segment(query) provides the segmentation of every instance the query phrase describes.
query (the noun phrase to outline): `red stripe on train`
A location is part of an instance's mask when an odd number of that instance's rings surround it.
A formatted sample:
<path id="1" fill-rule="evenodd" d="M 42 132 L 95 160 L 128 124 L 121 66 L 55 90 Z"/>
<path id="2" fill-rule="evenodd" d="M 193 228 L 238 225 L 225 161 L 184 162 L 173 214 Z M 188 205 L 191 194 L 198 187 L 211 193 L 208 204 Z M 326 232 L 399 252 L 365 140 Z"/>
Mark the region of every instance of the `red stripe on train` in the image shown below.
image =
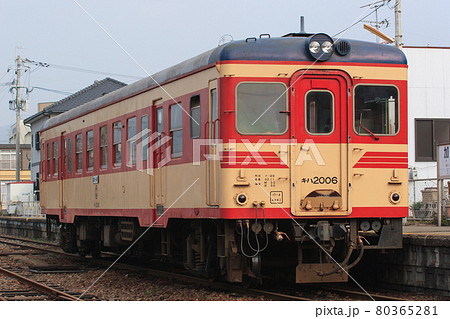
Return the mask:
<path id="1" fill-rule="evenodd" d="M 406 152 L 375 152 L 369 151 L 371 152 L 367 152 L 362 156 L 365 157 L 406 157 L 406 158 L 408 157 L 408 153 Z"/>
<path id="2" fill-rule="evenodd" d="M 397 163 L 393 164 L 379 163 L 357 163 L 352 167 L 355 168 L 408 168 L 408 164 L 401 164 Z"/>

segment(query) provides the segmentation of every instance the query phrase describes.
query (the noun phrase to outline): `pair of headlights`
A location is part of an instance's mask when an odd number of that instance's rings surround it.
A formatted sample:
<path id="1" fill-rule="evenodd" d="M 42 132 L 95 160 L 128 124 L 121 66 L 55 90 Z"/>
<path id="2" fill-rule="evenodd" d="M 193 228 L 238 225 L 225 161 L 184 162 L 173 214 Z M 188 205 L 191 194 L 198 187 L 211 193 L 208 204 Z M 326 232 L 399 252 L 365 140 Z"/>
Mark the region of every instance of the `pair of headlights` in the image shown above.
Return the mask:
<path id="1" fill-rule="evenodd" d="M 321 49 L 324 53 L 326 53 L 327 54 L 332 52 L 333 48 L 333 44 L 329 41 L 325 41 L 321 44 L 317 41 L 311 41 L 309 44 L 309 48 L 310 52 L 315 53 L 319 53 Z"/>
<path id="2" fill-rule="evenodd" d="M 318 61 L 325 61 L 329 59 L 333 54 L 334 48 L 333 39 L 329 36 L 323 33 L 319 33 L 311 36 L 306 39 L 306 48 L 314 59 Z"/>

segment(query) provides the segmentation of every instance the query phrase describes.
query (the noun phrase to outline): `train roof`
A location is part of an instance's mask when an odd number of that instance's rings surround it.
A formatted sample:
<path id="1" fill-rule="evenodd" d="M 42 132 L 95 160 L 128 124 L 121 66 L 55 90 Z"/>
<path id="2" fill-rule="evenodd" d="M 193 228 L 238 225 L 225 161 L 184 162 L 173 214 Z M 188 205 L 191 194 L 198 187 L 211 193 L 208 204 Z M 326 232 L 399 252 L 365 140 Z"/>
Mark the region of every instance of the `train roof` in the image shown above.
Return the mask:
<path id="1" fill-rule="evenodd" d="M 196 71 L 211 67 L 218 63 L 229 61 L 279 61 L 314 62 L 306 47 L 307 37 L 289 37 L 277 38 L 249 38 L 245 40 L 229 42 L 150 76 L 142 79 L 87 103 L 47 120 L 42 130 L 49 128 L 113 102 L 132 96 L 156 86 Z M 333 54 L 327 61 L 318 63 L 338 63 L 391 64 L 399 65 L 407 63 L 406 58 L 402 51 L 395 47 L 369 42 L 345 39 L 351 46 L 350 53 L 344 56 Z"/>

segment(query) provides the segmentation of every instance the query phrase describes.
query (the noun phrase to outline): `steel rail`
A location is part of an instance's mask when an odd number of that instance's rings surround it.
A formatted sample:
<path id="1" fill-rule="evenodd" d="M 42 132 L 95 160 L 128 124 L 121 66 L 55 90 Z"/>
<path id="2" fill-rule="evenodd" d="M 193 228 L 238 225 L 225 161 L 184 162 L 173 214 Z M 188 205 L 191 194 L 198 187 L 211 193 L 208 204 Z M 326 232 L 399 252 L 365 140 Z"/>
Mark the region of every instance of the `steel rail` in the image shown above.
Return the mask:
<path id="1" fill-rule="evenodd" d="M 10 277 L 14 278 L 23 283 L 42 293 L 56 298 L 60 300 L 71 301 L 77 301 L 78 298 L 58 290 L 51 287 L 47 286 L 15 273 L 0 267 L 0 272 Z"/>
<path id="2" fill-rule="evenodd" d="M 60 245 L 53 242 L 43 242 L 29 239 L 23 238 L 11 237 L 13 236 L 0 235 L 0 238 L 12 240 L 16 240 L 26 242 L 34 243 L 43 245 L 47 245 L 51 246 L 60 247 Z"/>
<path id="3" fill-rule="evenodd" d="M 62 255 L 69 257 L 79 258 L 79 256 L 74 254 L 67 253 L 60 251 L 55 251 L 55 250 L 38 247 L 28 245 L 24 244 L 14 243 L 2 240 L 0 240 L 0 243 L 15 246 L 27 248 L 38 250 L 50 253 L 54 253 Z M 19 239 L 13 239 L 16 240 L 21 240 Z"/>
<path id="4" fill-rule="evenodd" d="M 264 290 L 243 288 L 233 284 L 222 282 L 215 282 L 210 280 L 188 275 L 171 272 L 169 272 L 138 266 L 120 263 L 116 263 L 117 268 L 144 273 L 150 276 L 165 277 L 163 278 L 174 279 L 180 281 L 195 284 L 207 288 L 239 293 L 244 295 L 263 296 L 280 301 L 313 301 L 311 299 L 278 293 Z M 108 267 L 111 263 L 110 261 L 100 260 L 96 259 L 94 262 Z"/>
<path id="5" fill-rule="evenodd" d="M 364 298 L 364 300 L 371 300 L 367 294 L 362 292 L 345 289 L 328 287 L 322 287 L 321 289 L 331 292 L 346 296 L 354 296 L 362 298 Z M 408 299 L 407 299 L 388 296 L 376 294 L 370 294 L 371 297 L 377 301 L 412 301 Z"/>

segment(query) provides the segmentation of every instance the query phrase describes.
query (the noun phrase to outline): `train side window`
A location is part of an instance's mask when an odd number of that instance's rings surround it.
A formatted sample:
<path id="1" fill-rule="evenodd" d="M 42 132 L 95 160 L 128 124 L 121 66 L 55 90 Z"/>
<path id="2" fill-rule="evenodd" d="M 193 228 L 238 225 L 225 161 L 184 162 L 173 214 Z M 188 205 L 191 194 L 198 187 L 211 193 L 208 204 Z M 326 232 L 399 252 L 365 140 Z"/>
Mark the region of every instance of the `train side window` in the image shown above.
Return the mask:
<path id="1" fill-rule="evenodd" d="M 216 121 L 218 118 L 218 108 L 217 93 L 217 89 L 215 88 L 210 91 L 211 105 L 211 126 L 210 130 L 211 134 L 210 139 L 211 137 L 214 139 L 214 143 L 216 143 L 218 138 L 219 138 L 219 126 Z"/>
<path id="2" fill-rule="evenodd" d="M 399 127 L 399 106 L 398 91 L 396 87 L 392 86 L 368 85 L 358 85 L 355 89 L 354 97 L 355 101 L 354 120 L 354 130 L 359 135 L 381 134 L 384 135 L 394 135 L 398 133 Z"/>
<path id="3" fill-rule="evenodd" d="M 53 143 L 53 164 L 52 168 L 53 172 L 53 175 L 57 176 L 58 174 L 58 142 L 56 141 L 54 142 Z"/>
<path id="4" fill-rule="evenodd" d="M 239 83 L 236 89 L 236 129 L 241 134 L 256 134 L 271 135 L 282 134 L 287 131 L 288 120 L 287 113 L 288 106 L 287 101 L 287 87 L 282 83 L 258 82 L 259 83 L 247 82 Z"/>
<path id="5" fill-rule="evenodd" d="M 121 166 L 121 127 L 121 122 L 117 122 L 113 124 L 113 163 L 115 167 L 117 167 Z"/>
<path id="6" fill-rule="evenodd" d="M 199 138 L 200 136 L 201 131 L 200 127 L 201 119 L 200 95 L 196 95 L 191 97 L 190 102 L 190 137 L 194 139 L 195 138 Z"/>
<path id="7" fill-rule="evenodd" d="M 73 162 L 72 145 L 72 138 L 68 138 L 67 143 L 68 161 L 68 172 L 71 173 L 72 173 Z"/>
<path id="8" fill-rule="evenodd" d="M 183 136 L 182 131 L 182 104 L 175 104 L 170 107 L 170 134 L 172 147 L 171 151 L 172 157 L 181 157 L 183 149 L 182 140 Z"/>
<path id="9" fill-rule="evenodd" d="M 331 92 L 325 91 L 309 91 L 305 97 L 306 101 L 306 115 L 305 119 L 306 123 L 306 129 L 308 133 L 315 135 L 326 134 L 330 134 L 334 129 L 334 107 L 333 96 Z"/>
<path id="10" fill-rule="evenodd" d="M 87 171 L 91 171 L 93 170 L 94 162 L 94 146 L 93 135 L 93 131 L 91 130 L 86 133 L 86 139 L 87 145 L 86 149 L 87 165 Z"/>
<path id="11" fill-rule="evenodd" d="M 47 143 L 47 172 L 48 176 L 51 176 L 51 171 L 52 173 L 51 166 L 51 157 L 52 159 L 51 148 L 50 143 Z"/>
<path id="12" fill-rule="evenodd" d="M 163 133 L 164 130 L 163 125 L 163 108 L 161 107 L 157 109 L 156 110 L 156 130 L 159 135 Z"/>
<path id="13" fill-rule="evenodd" d="M 77 173 L 81 173 L 82 171 L 82 163 L 83 159 L 82 148 L 82 134 L 77 134 L 76 137 L 76 171 Z"/>
<path id="14" fill-rule="evenodd" d="M 141 117 L 141 133 L 142 153 L 142 159 L 143 161 L 147 160 L 148 156 L 148 142 L 149 130 L 148 115 L 145 115 Z"/>
<path id="15" fill-rule="evenodd" d="M 156 145 L 159 147 L 161 147 L 161 141 L 164 130 L 163 123 L 163 109 L 164 108 L 160 107 L 156 109 L 155 120 L 155 127 L 157 134 Z M 161 154 L 162 158 L 164 156 L 163 153 Z"/>
<path id="16" fill-rule="evenodd" d="M 136 124 L 136 117 L 132 117 L 134 118 L 129 118 L 127 121 L 127 143 L 128 165 L 135 165 L 136 163 L 136 135 L 137 131 Z"/>
<path id="17" fill-rule="evenodd" d="M 106 125 L 100 128 L 100 165 L 102 169 L 106 169 L 108 166 L 108 143 L 107 139 L 108 135 L 108 129 Z"/>

